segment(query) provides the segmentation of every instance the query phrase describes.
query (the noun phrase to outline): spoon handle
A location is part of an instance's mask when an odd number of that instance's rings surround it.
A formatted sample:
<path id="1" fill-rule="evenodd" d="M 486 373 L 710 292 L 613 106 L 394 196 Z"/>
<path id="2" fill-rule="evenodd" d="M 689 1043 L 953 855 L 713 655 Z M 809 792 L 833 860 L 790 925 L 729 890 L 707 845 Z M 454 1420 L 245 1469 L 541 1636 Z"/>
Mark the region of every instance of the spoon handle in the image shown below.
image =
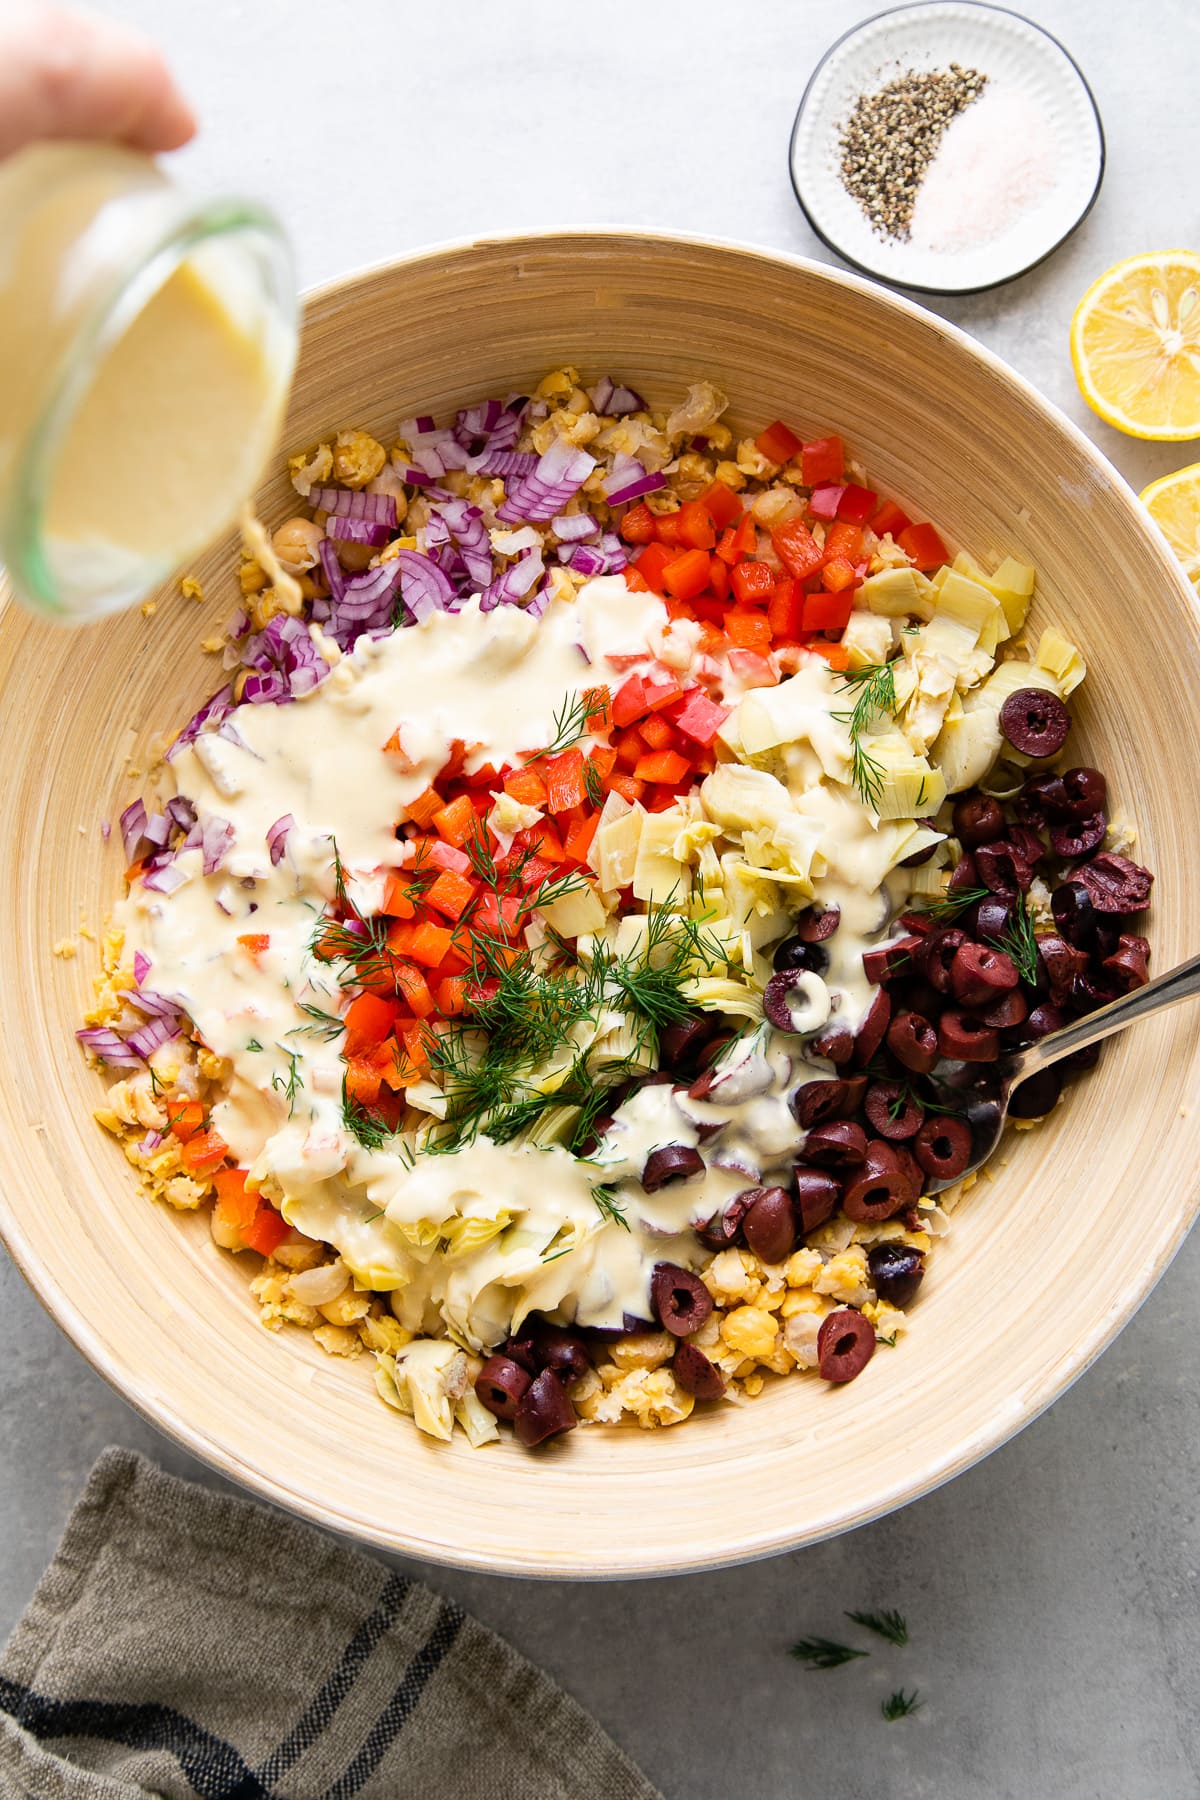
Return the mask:
<path id="1" fill-rule="evenodd" d="M 1200 996 L 1200 955 L 1196 955 L 1145 985 L 1111 1002 L 1102 1008 L 1050 1034 L 1020 1054 L 1021 1079 L 1075 1052 L 1102 1040 L 1134 1023 L 1185 1000 Z"/>

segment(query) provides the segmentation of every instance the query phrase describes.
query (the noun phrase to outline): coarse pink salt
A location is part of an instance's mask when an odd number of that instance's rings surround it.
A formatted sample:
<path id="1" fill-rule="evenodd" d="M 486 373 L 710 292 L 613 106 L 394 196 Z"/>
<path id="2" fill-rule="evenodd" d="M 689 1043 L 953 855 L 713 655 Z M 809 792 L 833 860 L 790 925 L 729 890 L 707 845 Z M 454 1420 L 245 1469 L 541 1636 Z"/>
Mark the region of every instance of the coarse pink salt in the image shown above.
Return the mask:
<path id="1" fill-rule="evenodd" d="M 920 186 L 912 216 L 910 238 L 912 247 L 929 252 L 950 253 L 974 249 L 1000 238 L 1047 195 L 1055 183 L 1056 143 L 1052 126 L 1038 104 L 1024 92 L 991 81 L 980 97 L 949 124 Z"/>

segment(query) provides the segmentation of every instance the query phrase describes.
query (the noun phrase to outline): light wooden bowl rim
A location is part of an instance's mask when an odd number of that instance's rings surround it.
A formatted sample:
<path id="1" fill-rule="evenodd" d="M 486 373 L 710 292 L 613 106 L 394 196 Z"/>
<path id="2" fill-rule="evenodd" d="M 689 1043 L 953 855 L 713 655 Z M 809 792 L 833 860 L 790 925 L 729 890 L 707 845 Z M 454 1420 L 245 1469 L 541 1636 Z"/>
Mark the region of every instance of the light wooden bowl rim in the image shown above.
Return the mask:
<path id="1" fill-rule="evenodd" d="M 483 1572 L 561 1579 L 606 1579 L 674 1574 L 721 1568 L 778 1554 L 855 1528 L 931 1492 L 999 1447 L 1039 1416 L 1080 1377 L 1142 1304 L 1177 1252 L 1192 1222 L 1200 1196 L 1180 1191 L 1171 1232 L 1155 1258 L 1118 1291 L 1072 1348 L 985 1424 L 931 1463 L 871 1494 L 869 1500 L 798 1524 L 794 1529 L 755 1530 L 752 1518 L 722 1524 L 714 1547 L 690 1545 L 685 1555 L 606 1552 L 604 1569 L 558 1556 L 548 1565 L 534 1554 L 494 1553 L 466 1542 L 449 1549 L 300 1494 L 265 1469 L 234 1456 L 216 1437 L 174 1414 L 168 1401 L 145 1396 L 140 1375 L 127 1352 L 108 1346 L 86 1313 L 71 1301 L 26 1235 L 19 1202 L 0 1179 L 0 1238 L 44 1309 L 91 1365 L 142 1417 L 212 1469 L 268 1501 L 336 1533 L 350 1535 L 387 1551 Z M 724 237 L 601 224 L 564 229 L 477 234 L 437 243 L 398 257 L 380 259 L 304 291 L 305 314 L 328 309 L 343 293 L 374 277 L 480 249 L 529 250 L 585 241 L 731 252 L 847 290 L 936 330 L 1023 399 L 1056 430 L 1068 437 L 1156 554 L 1163 581 L 1174 589 L 1200 639 L 1200 605 L 1166 539 L 1114 466 L 1074 422 L 1007 363 L 961 328 L 868 278 L 808 258 Z M 6 578 L 0 575 L 0 618 L 13 604 Z"/>

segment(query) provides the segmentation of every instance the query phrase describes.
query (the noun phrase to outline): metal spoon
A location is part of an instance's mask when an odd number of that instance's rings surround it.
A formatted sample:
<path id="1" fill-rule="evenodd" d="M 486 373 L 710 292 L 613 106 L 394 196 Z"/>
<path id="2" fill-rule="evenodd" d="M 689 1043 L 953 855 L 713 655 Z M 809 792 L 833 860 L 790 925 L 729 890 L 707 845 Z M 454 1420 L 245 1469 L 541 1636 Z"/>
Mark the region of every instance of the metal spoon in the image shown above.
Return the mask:
<path id="1" fill-rule="evenodd" d="M 979 1168 L 997 1149 L 1010 1109 L 1013 1092 L 1025 1080 L 1062 1059 L 1171 1006 L 1200 995 L 1200 958 L 1199 954 L 1156 979 L 996 1063 L 984 1066 L 948 1059 L 939 1061 L 926 1079 L 935 1100 L 947 1102 L 947 1110 L 967 1118 L 973 1133 L 972 1156 L 966 1168 L 951 1180 L 932 1178 L 925 1183 L 925 1193 L 938 1193 Z"/>

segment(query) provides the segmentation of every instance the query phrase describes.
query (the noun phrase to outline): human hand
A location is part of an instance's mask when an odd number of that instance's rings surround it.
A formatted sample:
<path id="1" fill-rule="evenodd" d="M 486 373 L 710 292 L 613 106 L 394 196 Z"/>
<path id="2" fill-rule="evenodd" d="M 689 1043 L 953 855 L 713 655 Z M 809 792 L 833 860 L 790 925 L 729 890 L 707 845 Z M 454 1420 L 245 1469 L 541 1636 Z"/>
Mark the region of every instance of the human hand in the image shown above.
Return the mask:
<path id="1" fill-rule="evenodd" d="M 0 6 L 0 158 L 34 141 L 54 138 L 119 142 L 150 153 L 178 148 L 195 134 L 195 118 L 158 51 L 145 39 L 121 23 L 83 12 L 22 0 Z"/>

